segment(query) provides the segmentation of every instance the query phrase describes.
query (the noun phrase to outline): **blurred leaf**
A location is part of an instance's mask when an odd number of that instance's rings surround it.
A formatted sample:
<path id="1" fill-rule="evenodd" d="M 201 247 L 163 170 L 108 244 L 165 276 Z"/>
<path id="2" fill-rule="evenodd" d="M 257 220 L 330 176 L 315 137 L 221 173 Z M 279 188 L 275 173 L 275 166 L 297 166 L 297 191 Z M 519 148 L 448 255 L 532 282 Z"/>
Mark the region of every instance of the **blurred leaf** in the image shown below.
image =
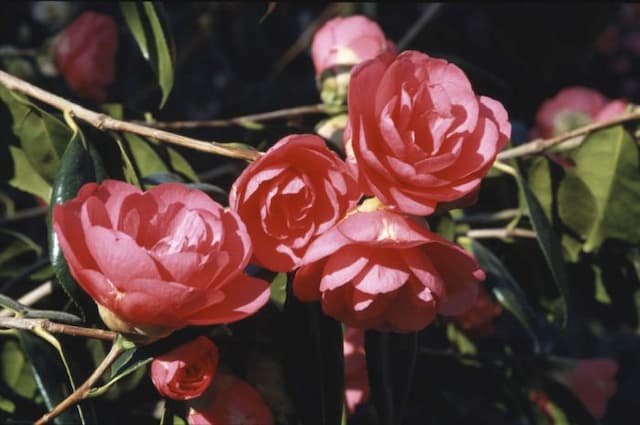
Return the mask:
<path id="1" fill-rule="evenodd" d="M 31 333 L 26 331 L 17 331 L 21 345 L 25 354 L 29 359 L 38 389 L 43 398 L 48 410 L 52 409 L 72 392 L 72 388 L 69 382 L 66 370 L 55 348 L 45 341 Z M 55 423 L 60 425 L 73 423 L 77 424 L 84 423 L 82 416 L 80 406 L 75 406 L 64 411 L 61 415 L 54 419 Z"/>
<path id="2" fill-rule="evenodd" d="M 2 362 L 0 366 L 3 380 L 9 387 L 19 395 L 29 399 L 33 398 L 36 392 L 37 388 L 28 360 L 25 356 L 18 343 L 12 340 L 6 340 L 2 346 L 1 358 Z"/>
<path id="3" fill-rule="evenodd" d="M 270 289 L 270 299 L 276 306 L 281 312 L 284 307 L 287 295 L 287 273 L 278 273 L 272 281 Z"/>
<path id="4" fill-rule="evenodd" d="M 500 260 L 488 249 L 480 243 L 474 240 L 471 245 L 472 252 L 480 265 L 486 272 L 486 279 L 485 283 L 491 290 L 498 301 L 502 305 L 515 316 L 531 336 L 535 352 L 540 351 L 540 342 L 537 332 L 537 314 L 529 305 L 527 298 L 524 292 L 508 270 Z"/>
<path id="5" fill-rule="evenodd" d="M 127 24 L 135 39 L 144 57 L 150 64 L 157 77 L 162 93 L 162 98 L 159 108 L 163 107 L 171 91 L 174 80 L 174 46 L 165 16 L 164 8 L 160 3 L 147 1 L 139 3 L 121 1 L 119 4 Z"/>
<path id="6" fill-rule="evenodd" d="M 84 139 L 82 133 L 78 130 L 74 134 L 64 153 L 53 187 L 47 222 L 49 235 L 49 257 L 59 283 L 82 315 L 83 320 L 87 320 L 87 313 L 91 313 L 92 320 L 97 317 L 95 304 L 89 295 L 81 289 L 70 274 L 67 262 L 63 254 L 52 226 L 53 208 L 76 196 L 81 187 L 88 182 L 100 182 L 105 178 L 105 172 L 100 157 L 90 143 Z"/>
<path id="7" fill-rule="evenodd" d="M 0 217 L 12 216 L 15 212 L 15 204 L 12 198 L 4 193 L 0 191 Z"/>
<path id="8" fill-rule="evenodd" d="M 365 348 L 368 374 L 371 396 L 377 412 L 380 423 L 384 425 L 398 425 L 402 423 L 411 391 L 418 350 L 418 332 L 402 334 L 391 332 L 381 332 L 369 330 L 365 334 Z"/>
<path id="9" fill-rule="evenodd" d="M 8 107 L 13 118 L 13 132 L 19 139 L 26 158 L 38 174 L 48 183 L 52 183 L 60 164 L 60 159 L 71 136 L 71 130 L 55 117 L 41 109 L 21 95 L 12 92 L 0 86 L 0 97 Z"/>
<path id="10" fill-rule="evenodd" d="M 537 240 L 549 267 L 560 296 L 561 301 L 559 310 L 560 322 L 564 327 L 567 323 L 568 307 L 568 297 L 569 293 L 567 279 L 567 274 L 563 257 L 562 247 L 558 238 L 554 232 L 541 206 L 529 188 L 527 183 L 519 173 L 516 178 L 520 191 L 523 196 L 527 206 L 533 228 L 537 236 Z"/>
<path id="11" fill-rule="evenodd" d="M 343 402 L 343 370 L 342 331 L 340 323 L 322 313 L 320 302 L 300 302 L 291 292 L 290 284 L 285 304 L 282 333 L 283 337 L 284 365 L 285 378 L 301 424 L 335 425 L 340 422 Z"/>
<path id="12" fill-rule="evenodd" d="M 602 270 L 593 264 L 592 268 L 594 272 L 595 276 L 594 283 L 595 281 L 595 293 L 594 298 L 599 302 L 606 304 L 611 304 L 611 299 L 603 282 L 602 275 Z"/>
<path id="13" fill-rule="evenodd" d="M 538 201 L 548 220 L 551 221 L 552 214 L 553 192 L 551 175 L 549 165 L 549 160 L 544 157 L 537 157 L 532 163 L 528 171 L 528 179 L 529 187 Z"/>
<path id="14" fill-rule="evenodd" d="M 606 238 L 616 238 L 635 243 L 640 241 L 640 162 L 638 156 L 638 149 L 632 137 L 620 125 L 596 132 L 587 137 L 572 155 L 576 165 L 572 172 L 575 177 L 580 179 L 593 195 L 596 207 L 594 225 L 589 229 L 584 247 L 585 252 L 597 250 Z M 570 221 L 575 223 L 572 216 Z"/>
<path id="15" fill-rule="evenodd" d="M 14 231 L 4 229 L 0 229 L 0 277 L 10 277 L 15 275 L 17 269 L 21 269 L 25 263 L 30 264 L 42 255 L 42 248 L 37 244 L 26 236 Z"/>
<path id="16" fill-rule="evenodd" d="M 452 323 L 447 323 L 446 332 L 447 330 L 447 337 L 450 342 L 457 347 L 458 351 L 462 354 L 476 355 L 477 349 L 474 343 L 466 337 L 466 335 L 461 331 Z"/>
<path id="17" fill-rule="evenodd" d="M 50 199 L 51 188 L 50 184 L 39 175 L 28 160 L 23 150 L 20 148 L 13 146 L 9 146 L 10 153 L 13 160 L 14 168 L 14 175 L 9 182 L 10 185 L 18 189 L 34 195 L 46 200 Z"/>

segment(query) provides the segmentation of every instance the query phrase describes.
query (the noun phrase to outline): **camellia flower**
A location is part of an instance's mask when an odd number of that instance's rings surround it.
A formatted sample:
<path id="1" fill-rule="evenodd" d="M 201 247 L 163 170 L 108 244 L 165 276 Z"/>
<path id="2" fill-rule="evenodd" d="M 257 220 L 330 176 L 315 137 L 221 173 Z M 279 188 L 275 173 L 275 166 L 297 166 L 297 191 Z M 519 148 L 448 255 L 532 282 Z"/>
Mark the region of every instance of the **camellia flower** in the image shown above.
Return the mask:
<path id="1" fill-rule="evenodd" d="M 357 406 L 362 403 L 368 400 L 370 393 L 366 360 L 366 355 L 364 345 L 364 331 L 360 329 L 345 327 L 343 337 L 344 369 L 344 386 L 345 398 L 347 409 L 350 414 L 354 413 Z"/>
<path id="2" fill-rule="evenodd" d="M 348 128 L 345 132 L 345 148 L 351 164 L 355 164 L 360 182 L 366 194 L 373 194 L 384 204 L 406 213 L 417 215 L 430 215 L 438 204 L 455 201 L 477 190 L 481 180 L 490 169 L 498 152 L 508 143 L 511 127 L 506 112 L 500 103 L 487 97 L 476 96 L 466 75 L 455 65 L 416 51 L 405 51 L 398 55 L 386 53 L 359 65 L 352 70 L 348 96 L 349 116 Z"/>
<path id="3" fill-rule="evenodd" d="M 110 16 L 89 11 L 83 13 L 62 32 L 56 41 L 54 47 L 54 54 L 57 67 L 67 83 L 78 96 L 100 102 L 106 98 L 106 87 L 114 80 L 114 67 L 115 55 L 118 48 L 118 36 L 117 27 L 114 21 Z"/>
<path id="4" fill-rule="evenodd" d="M 470 309 L 458 316 L 453 318 L 463 330 L 474 336 L 483 336 L 490 335 L 493 331 L 493 322 L 494 318 L 500 315 L 503 310 L 502 306 L 495 301 L 483 287 L 478 291 L 478 297 Z"/>
<path id="5" fill-rule="evenodd" d="M 318 136 L 306 134 L 285 137 L 268 150 L 265 154 L 247 167 L 233 185 L 229 197 L 230 207 L 240 215 L 246 224 L 253 243 L 256 262 L 268 269 L 275 271 L 290 271 L 297 267 L 308 245 L 316 236 L 325 232 L 356 205 L 361 196 L 357 183 L 342 160 L 325 146 L 325 142 Z"/>
<path id="6" fill-rule="evenodd" d="M 179 400 L 186 400 L 198 397 L 208 388 L 216 371 L 219 357 L 217 347 L 209 338 L 201 336 L 167 353 L 157 357 L 152 361 L 150 372 L 153 384 L 163 397 Z"/>
<path id="7" fill-rule="evenodd" d="M 602 94 L 595 90 L 586 87 L 572 86 L 562 90 L 553 97 L 543 102 L 536 115 L 536 126 L 533 130 L 532 137 L 549 138 L 593 122 L 604 121 L 625 112 L 628 102 L 620 100 L 609 101 Z"/>
<path id="8" fill-rule="evenodd" d="M 129 184 L 108 179 L 100 185 L 90 182 L 81 188 L 76 198 L 53 208 L 53 226 L 72 276 L 85 291 L 97 302 L 101 316 L 107 325 L 117 331 L 162 335 L 187 325 L 207 325 L 233 322 L 253 314 L 269 300 L 268 282 L 245 275 L 243 271 L 251 255 L 251 241 L 241 220 L 234 211 L 227 211 L 203 192 L 174 183 L 161 184 L 145 192 Z"/>
<path id="9" fill-rule="evenodd" d="M 567 385 L 588 410 L 594 418 L 599 420 L 604 417 L 608 400 L 614 395 L 617 390 L 617 385 L 615 380 L 615 376 L 618 370 L 618 364 L 616 360 L 605 358 L 594 358 L 590 359 L 580 359 L 576 361 L 574 370 L 554 374 L 557 379 Z"/>
<path id="10" fill-rule="evenodd" d="M 189 425 L 270 425 L 274 424 L 272 413 L 260 394 L 250 385 L 244 381 L 228 373 L 218 373 L 213 381 L 211 389 L 201 400 L 195 400 L 189 410 L 187 418 Z"/>
<path id="11" fill-rule="evenodd" d="M 328 69 L 338 66 L 354 66 L 366 60 L 374 58 L 379 54 L 388 51 L 394 51 L 395 47 L 393 43 L 386 39 L 385 35 L 377 23 L 361 15 L 355 15 L 347 17 L 340 17 L 334 18 L 325 23 L 314 35 L 311 46 L 311 54 L 317 76 Z"/>
<path id="12" fill-rule="evenodd" d="M 438 312 L 445 315 L 457 315 L 470 308 L 476 298 L 480 281 L 484 280 L 484 274 L 472 256 L 461 248 L 430 232 L 425 223 L 387 210 L 370 208 L 366 203 L 356 212 L 351 214 L 320 236 L 310 245 L 294 278 L 294 294 L 303 301 L 321 300 L 324 312 L 349 326 L 365 329 L 392 330 L 400 332 L 418 331 L 429 324 Z"/>

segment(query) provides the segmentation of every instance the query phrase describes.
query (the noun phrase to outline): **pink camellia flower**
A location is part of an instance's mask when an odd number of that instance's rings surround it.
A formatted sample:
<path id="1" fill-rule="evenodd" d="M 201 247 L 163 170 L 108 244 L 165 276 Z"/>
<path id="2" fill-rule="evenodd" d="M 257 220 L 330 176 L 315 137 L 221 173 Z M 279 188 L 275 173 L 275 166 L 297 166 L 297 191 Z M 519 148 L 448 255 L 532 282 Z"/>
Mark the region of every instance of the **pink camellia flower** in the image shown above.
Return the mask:
<path id="1" fill-rule="evenodd" d="M 320 236 L 310 245 L 294 278 L 294 294 L 303 301 L 321 300 L 323 311 L 349 326 L 364 329 L 392 330 L 400 332 L 418 331 L 429 324 L 438 312 L 445 315 L 457 315 L 468 309 L 476 299 L 479 283 L 485 275 L 472 256 L 461 248 L 430 232 L 425 223 L 391 211 L 379 209 L 365 211 L 365 205 Z"/>
<path id="2" fill-rule="evenodd" d="M 494 318 L 500 315 L 503 310 L 502 306 L 495 301 L 483 287 L 479 291 L 477 298 L 472 307 L 460 315 L 453 318 L 459 326 L 472 336 L 480 337 L 490 335 L 494 330 L 493 322 Z"/>
<path id="3" fill-rule="evenodd" d="M 344 384 L 345 400 L 348 412 L 352 415 L 358 405 L 368 400 L 370 392 L 364 344 L 364 331 L 360 329 L 345 327 L 343 338 L 344 368 Z"/>
<path id="4" fill-rule="evenodd" d="M 83 13 L 64 30 L 55 42 L 54 49 L 55 60 L 60 72 L 69 86 L 78 96 L 100 102 L 106 98 L 106 87 L 114 80 L 114 67 L 115 55 L 118 48 L 118 35 L 116 23 L 110 16 L 89 11 Z"/>
<path id="5" fill-rule="evenodd" d="M 167 353 L 157 357 L 152 361 L 150 372 L 153 384 L 163 397 L 179 400 L 186 400 L 198 397 L 208 388 L 216 371 L 219 359 L 218 350 L 214 343 L 207 337 L 201 336 Z"/>
<path id="6" fill-rule="evenodd" d="M 607 358 L 594 358 L 590 359 L 580 359 L 576 361 L 574 370 L 561 373 L 557 373 L 556 376 L 560 381 L 567 385 L 588 410 L 594 418 L 599 420 L 604 417 L 608 400 L 614 395 L 617 390 L 617 385 L 615 380 L 615 376 L 618 370 L 618 365 L 617 361 Z"/>
<path id="7" fill-rule="evenodd" d="M 620 100 L 610 101 L 598 91 L 585 87 L 574 86 L 563 89 L 552 98 L 546 100 L 539 109 L 536 116 L 536 126 L 532 133 L 532 137 L 549 138 L 559 134 L 593 122 L 597 122 L 606 120 L 622 113 L 627 106 L 627 102 Z"/>
<path id="8" fill-rule="evenodd" d="M 356 205 L 361 196 L 357 183 L 342 160 L 326 147 L 325 142 L 318 136 L 306 134 L 288 136 L 279 141 L 262 156 L 247 167 L 231 188 L 229 202 L 231 207 L 245 222 L 254 247 L 254 256 L 257 263 L 272 271 L 290 271 L 297 267 L 308 245 L 316 236 L 325 232 Z"/>
<path id="9" fill-rule="evenodd" d="M 129 184 L 107 179 L 102 184 L 88 183 L 81 188 L 76 198 L 54 207 L 53 226 L 72 276 L 96 302 L 104 322 L 114 330 L 147 334 L 165 334 L 187 325 L 209 325 L 237 321 L 254 313 L 269 300 L 268 282 L 245 275 L 243 271 L 251 255 L 251 241 L 241 220 L 234 211 L 227 211 L 203 192 L 173 183 L 161 184 L 145 192 Z"/>
<path id="10" fill-rule="evenodd" d="M 386 205 L 414 215 L 432 214 L 438 204 L 455 201 L 477 190 L 481 181 L 492 165 L 497 154 L 508 142 L 511 130 L 506 111 L 499 102 L 486 97 L 476 96 L 466 75 L 455 65 L 416 51 L 405 51 L 398 55 L 386 53 L 359 65 L 352 71 L 348 95 L 349 117 L 349 129 L 345 131 L 345 148 L 350 162 L 357 167 L 359 180 L 366 194 L 373 194 Z"/>
<path id="11" fill-rule="evenodd" d="M 324 70 L 338 66 L 352 66 L 364 61 L 375 57 L 379 54 L 386 51 L 395 51 L 395 45 L 386 39 L 385 35 L 377 23 L 361 15 L 355 15 L 343 18 L 339 17 L 329 20 L 315 33 L 312 41 L 311 50 L 312 59 L 315 67 L 316 75 L 320 75 Z"/>
<path id="12" fill-rule="evenodd" d="M 228 373 L 218 373 L 214 379 L 210 393 L 201 400 L 194 401 L 189 411 L 187 418 L 189 425 L 271 425 L 274 423 L 272 414 L 261 395 L 250 385 L 244 381 Z"/>

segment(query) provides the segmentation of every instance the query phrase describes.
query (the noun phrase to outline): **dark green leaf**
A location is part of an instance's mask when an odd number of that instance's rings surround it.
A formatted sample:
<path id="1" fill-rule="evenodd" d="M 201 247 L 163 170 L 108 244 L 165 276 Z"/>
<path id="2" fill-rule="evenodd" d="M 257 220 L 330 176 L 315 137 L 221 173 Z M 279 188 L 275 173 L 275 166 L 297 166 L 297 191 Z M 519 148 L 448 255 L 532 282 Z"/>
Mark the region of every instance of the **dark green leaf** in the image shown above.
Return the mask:
<path id="1" fill-rule="evenodd" d="M 568 306 L 568 292 L 567 274 L 563 257 L 562 247 L 558 238 L 554 232 L 541 206 L 529 188 L 527 183 L 520 174 L 516 177 L 520 191 L 526 203 L 529 213 L 532 225 L 537 235 L 537 240 L 549 267 L 560 296 L 561 301 L 559 310 L 560 322 L 563 326 L 567 324 Z"/>
<path id="2" fill-rule="evenodd" d="M 52 183 L 60 164 L 61 157 L 67 144 L 71 137 L 72 131 L 55 117 L 39 108 L 22 96 L 0 87 L 0 97 L 9 108 L 13 119 L 13 132 L 19 138 L 21 147 L 27 159 L 35 171 L 48 183 Z"/>
<path id="3" fill-rule="evenodd" d="M 528 181 L 529 187 L 537 199 L 548 220 L 551 221 L 552 214 L 553 192 L 552 181 L 549 164 L 549 160 L 544 157 L 539 157 L 534 160 L 531 165 L 528 172 Z"/>
<path id="4" fill-rule="evenodd" d="M 17 331 L 22 348 L 24 352 L 29 359 L 39 392 L 43 396 L 46 406 L 50 410 L 72 393 L 72 389 L 65 368 L 61 360 L 58 352 L 47 342 L 27 331 Z M 57 424 L 68 424 L 72 423 L 77 424 L 83 423 L 80 407 L 76 406 L 65 411 L 53 421 Z"/>
<path id="5" fill-rule="evenodd" d="M 401 334 L 375 331 L 367 331 L 365 335 L 365 348 L 369 381 L 372 398 L 381 425 L 400 425 L 403 421 L 403 414 L 406 410 L 406 405 L 410 395 L 418 350 L 418 333 Z"/>
<path id="6" fill-rule="evenodd" d="M 93 301 L 78 285 L 71 276 L 65 259 L 52 226 L 52 213 L 55 206 L 75 197 L 80 189 L 87 182 L 101 182 L 106 175 L 99 156 L 88 141 L 83 139 L 82 133 L 76 132 L 64 153 L 53 187 L 48 218 L 49 236 L 49 257 L 56 274 L 57 280 L 78 309 L 85 320 L 87 319 L 86 314 L 91 313 L 91 320 L 96 319 L 96 308 Z"/>
<path id="7" fill-rule="evenodd" d="M 471 245 L 472 252 L 480 265 L 486 272 L 486 279 L 485 284 L 489 287 L 500 304 L 504 306 L 508 311 L 512 313 L 527 331 L 531 337 L 534 345 L 534 351 L 538 352 L 540 349 L 540 341 L 538 337 L 537 327 L 537 316 L 535 311 L 530 307 L 526 296 L 524 292 L 505 266 L 492 252 L 480 243 L 474 240 Z"/>
<path id="8" fill-rule="evenodd" d="M 40 257 L 42 253 L 42 248 L 37 244 L 26 236 L 18 232 L 2 229 L 0 229 L 0 277 L 11 277 L 20 272 L 26 264 L 28 265 L 32 263 Z"/>
<path id="9" fill-rule="evenodd" d="M 144 57 L 150 64 L 157 77 L 162 92 L 161 109 L 170 94 L 174 80 L 174 47 L 163 8 L 160 3 L 152 2 L 127 2 L 121 1 L 119 4 L 127 24 L 135 39 Z"/>
<path id="10" fill-rule="evenodd" d="M 632 137 L 620 126 L 601 130 L 590 135 L 572 155 L 576 165 L 572 172 L 575 177 L 580 179 L 592 194 L 595 205 L 593 225 L 589 228 L 581 228 L 588 231 L 584 249 L 588 253 L 597 250 L 606 238 L 616 238 L 635 243 L 640 242 L 640 162 L 638 156 L 638 149 Z M 566 217 L 568 225 L 575 224 L 574 217 Z M 572 210 L 573 215 L 577 212 Z"/>
<path id="11" fill-rule="evenodd" d="M 6 340 L 2 346 L 1 360 L 2 378 L 5 383 L 17 394 L 23 397 L 31 399 L 35 394 L 37 388 L 28 360 L 25 356 L 18 343 L 12 340 Z"/>
<path id="12" fill-rule="evenodd" d="M 319 302 L 308 303 L 299 301 L 291 292 L 291 287 L 285 302 L 283 328 L 284 371 L 288 389 L 293 399 L 300 422 L 304 424 L 334 425 L 340 423 L 343 403 L 343 370 L 342 331 L 340 323 L 322 313 Z"/>
<path id="13" fill-rule="evenodd" d="M 270 300 L 277 306 L 279 310 L 283 310 L 287 295 L 287 273 L 278 273 L 272 281 L 270 289 Z"/>
<path id="14" fill-rule="evenodd" d="M 9 146 L 9 150 L 14 166 L 14 172 L 13 176 L 9 182 L 10 185 L 16 188 L 39 197 L 45 200 L 49 199 L 51 191 L 51 186 L 36 171 L 27 158 L 23 150 L 15 146 Z"/>

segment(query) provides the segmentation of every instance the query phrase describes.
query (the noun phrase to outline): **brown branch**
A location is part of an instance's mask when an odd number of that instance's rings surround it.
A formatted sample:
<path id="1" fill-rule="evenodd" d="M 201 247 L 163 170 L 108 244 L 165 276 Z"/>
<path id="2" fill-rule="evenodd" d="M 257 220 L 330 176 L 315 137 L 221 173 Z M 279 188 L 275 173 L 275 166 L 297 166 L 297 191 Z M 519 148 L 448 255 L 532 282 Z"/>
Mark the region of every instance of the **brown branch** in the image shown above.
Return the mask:
<path id="1" fill-rule="evenodd" d="M 502 160 L 539 153 L 543 152 L 563 142 L 589 133 L 598 130 L 626 122 L 640 119 L 640 109 L 615 117 L 606 121 L 594 123 L 584 126 L 549 139 L 536 139 L 519 146 L 505 150 L 497 155 L 497 159 Z"/>
<path id="2" fill-rule="evenodd" d="M 65 399 L 57 405 L 49 412 L 45 414 L 34 423 L 34 425 L 43 425 L 58 416 L 66 410 L 83 400 L 89 393 L 91 388 L 102 376 L 123 351 L 122 345 L 116 343 L 112 345 L 111 349 L 107 355 L 100 364 L 84 383 Z"/>
<path id="3" fill-rule="evenodd" d="M 475 229 L 467 231 L 465 236 L 472 239 L 500 238 L 501 239 L 513 237 L 530 238 L 536 239 L 536 232 L 532 230 L 517 228 L 513 229 L 499 228 L 493 229 Z"/>
<path id="4" fill-rule="evenodd" d="M 19 329 L 33 331 L 38 328 L 40 328 L 51 333 L 58 333 L 73 336 L 77 336 L 98 339 L 110 341 L 114 340 L 117 334 L 115 332 L 99 329 L 79 327 L 77 326 L 61 324 L 49 321 L 48 319 L 32 318 L 4 317 L 0 317 L 0 328 Z"/>
<path id="5" fill-rule="evenodd" d="M 103 113 L 95 112 L 42 89 L 3 71 L 0 71 L 0 83 L 9 89 L 39 100 L 53 107 L 62 111 L 68 110 L 78 118 L 101 130 L 108 130 L 129 132 L 160 141 L 205 152 L 238 159 L 253 160 L 259 157 L 261 153 L 257 151 L 235 147 L 226 146 L 217 142 L 208 142 L 168 132 L 143 125 L 119 120 Z"/>
<path id="6" fill-rule="evenodd" d="M 183 121 L 173 121 L 169 122 L 155 121 L 146 124 L 155 128 L 170 129 L 176 129 L 211 128 L 235 126 L 243 126 L 248 122 L 255 122 L 268 121 L 283 118 L 295 117 L 305 115 L 317 114 L 326 112 L 326 108 L 321 104 L 316 104 L 302 106 L 249 115 L 235 117 L 226 119 L 201 120 Z"/>

